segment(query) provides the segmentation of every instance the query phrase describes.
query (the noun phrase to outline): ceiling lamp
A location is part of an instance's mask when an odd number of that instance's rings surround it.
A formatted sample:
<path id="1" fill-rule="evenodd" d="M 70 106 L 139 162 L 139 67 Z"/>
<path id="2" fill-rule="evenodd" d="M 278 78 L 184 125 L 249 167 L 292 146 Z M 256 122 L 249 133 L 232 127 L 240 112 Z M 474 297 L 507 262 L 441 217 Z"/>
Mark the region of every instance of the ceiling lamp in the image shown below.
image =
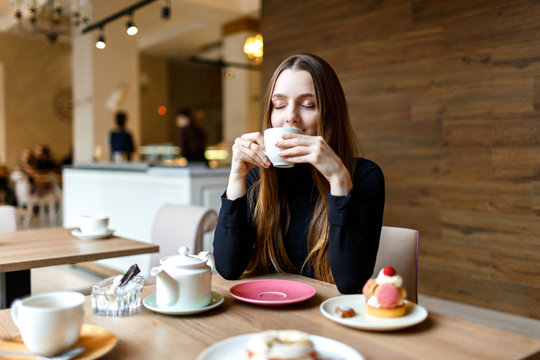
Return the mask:
<path id="1" fill-rule="evenodd" d="M 245 41 L 243 50 L 245 54 L 247 54 L 250 59 L 255 59 L 258 64 L 262 61 L 263 53 L 263 39 L 261 34 L 256 34 L 258 35 L 248 37 Z"/>
<path id="2" fill-rule="evenodd" d="M 138 33 L 138 29 L 133 20 L 133 15 L 131 12 L 129 15 L 129 18 L 126 24 L 126 33 L 131 36 L 133 36 L 137 34 Z"/>
<path id="3" fill-rule="evenodd" d="M 99 35 L 95 45 L 97 49 L 105 49 L 106 45 L 104 34 L 104 32 L 102 28 L 100 30 L 100 35 Z"/>
<path id="4" fill-rule="evenodd" d="M 32 34 L 39 34 L 43 35 L 52 43 L 56 42 L 60 36 L 70 37 L 72 25 L 76 27 L 83 23 L 88 23 L 89 19 L 89 6 L 87 0 L 71 0 L 68 7 L 63 7 L 60 0 L 50 0 L 42 1 L 32 0 L 25 1 L 21 0 L 10 0 L 15 8 L 15 16 L 22 32 Z"/>
<path id="5" fill-rule="evenodd" d="M 81 30 L 81 34 L 85 34 L 94 30 L 99 29 L 100 31 L 100 35 L 96 43 L 96 47 L 101 49 L 105 47 L 105 43 L 103 34 L 103 30 L 105 26 L 109 23 L 118 19 L 124 16 L 128 16 L 128 20 L 126 23 L 126 33 L 131 36 L 136 35 L 139 31 L 133 20 L 135 11 L 140 8 L 145 6 L 157 0 L 141 0 L 138 2 L 133 4 L 128 7 L 118 11 L 112 14 L 107 17 L 87 26 Z M 170 0 L 166 0 L 166 6 L 168 14 L 170 15 Z"/>
<path id="6" fill-rule="evenodd" d="M 165 0 L 165 4 L 166 3 L 162 9 L 161 15 L 162 19 L 166 19 L 164 20 L 170 19 L 171 15 L 171 11 L 170 0 Z"/>

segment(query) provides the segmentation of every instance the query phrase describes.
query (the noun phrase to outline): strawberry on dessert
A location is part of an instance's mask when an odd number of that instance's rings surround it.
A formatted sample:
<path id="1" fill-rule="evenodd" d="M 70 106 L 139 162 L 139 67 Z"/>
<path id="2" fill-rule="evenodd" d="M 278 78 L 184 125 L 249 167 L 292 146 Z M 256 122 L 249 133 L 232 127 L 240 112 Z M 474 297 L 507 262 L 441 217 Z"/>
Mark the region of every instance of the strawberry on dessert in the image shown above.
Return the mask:
<path id="1" fill-rule="evenodd" d="M 403 281 L 401 276 L 397 275 L 395 269 L 390 266 L 386 266 L 379 273 L 376 279 L 369 279 L 364 286 L 362 291 L 366 300 L 366 314 L 378 317 L 399 317 L 405 315 L 405 304 L 404 300 L 406 296 L 406 292 L 402 285 Z"/>

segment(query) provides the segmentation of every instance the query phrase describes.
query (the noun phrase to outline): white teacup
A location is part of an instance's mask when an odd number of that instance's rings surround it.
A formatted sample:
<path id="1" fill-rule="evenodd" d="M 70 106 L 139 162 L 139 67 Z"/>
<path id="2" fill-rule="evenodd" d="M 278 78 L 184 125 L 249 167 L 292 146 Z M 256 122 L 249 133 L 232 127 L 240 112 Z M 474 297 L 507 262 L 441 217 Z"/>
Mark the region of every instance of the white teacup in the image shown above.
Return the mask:
<path id="1" fill-rule="evenodd" d="M 97 235 L 106 233 L 108 231 L 109 217 L 106 215 L 83 215 L 79 217 L 79 221 L 78 223 L 80 230 L 83 234 L 95 234 Z"/>
<path id="2" fill-rule="evenodd" d="M 77 292 L 64 291 L 60 292 L 46 293 L 14 301 L 11 307 L 11 315 L 15 325 L 19 328 L 24 344 L 33 352 L 43 356 L 51 356 L 60 353 L 74 345 L 79 337 L 84 315 L 85 296 Z"/>
<path id="3" fill-rule="evenodd" d="M 298 128 L 282 127 L 276 127 L 274 128 L 269 128 L 264 131 L 264 139 L 265 153 L 272 163 L 274 167 L 284 168 L 288 168 L 293 166 L 294 164 L 287 161 L 282 157 L 277 154 L 284 149 L 277 147 L 274 145 L 277 141 L 282 140 L 282 134 L 292 133 L 299 134 L 303 132 Z"/>

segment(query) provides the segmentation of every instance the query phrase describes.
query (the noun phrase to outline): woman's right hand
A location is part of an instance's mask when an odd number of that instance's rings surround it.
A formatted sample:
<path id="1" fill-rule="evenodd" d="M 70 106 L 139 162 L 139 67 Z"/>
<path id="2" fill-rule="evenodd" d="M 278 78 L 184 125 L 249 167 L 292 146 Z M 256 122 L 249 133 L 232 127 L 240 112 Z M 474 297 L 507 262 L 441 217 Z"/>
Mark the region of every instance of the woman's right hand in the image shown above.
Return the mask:
<path id="1" fill-rule="evenodd" d="M 242 196 L 246 193 L 245 184 L 245 179 L 249 171 L 255 166 L 260 166 L 268 169 L 271 164 L 264 151 L 264 140 L 263 135 L 259 132 L 255 132 L 242 135 L 235 139 L 232 149 L 232 156 L 231 169 L 227 191 L 227 198 L 232 200 Z"/>

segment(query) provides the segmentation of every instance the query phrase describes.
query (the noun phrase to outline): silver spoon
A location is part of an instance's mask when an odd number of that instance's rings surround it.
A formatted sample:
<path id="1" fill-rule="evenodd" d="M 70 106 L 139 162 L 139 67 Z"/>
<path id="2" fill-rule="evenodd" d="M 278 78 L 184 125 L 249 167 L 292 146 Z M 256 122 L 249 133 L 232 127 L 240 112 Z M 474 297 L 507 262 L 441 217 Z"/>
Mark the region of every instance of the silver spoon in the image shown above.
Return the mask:
<path id="1" fill-rule="evenodd" d="M 86 349 L 83 347 L 76 347 L 65 352 L 61 354 L 51 357 L 46 357 L 35 354 L 30 352 L 8 351 L 0 351 L 0 356 L 34 356 L 38 359 L 43 360 L 68 360 L 72 359 L 78 355 L 82 354 Z"/>

